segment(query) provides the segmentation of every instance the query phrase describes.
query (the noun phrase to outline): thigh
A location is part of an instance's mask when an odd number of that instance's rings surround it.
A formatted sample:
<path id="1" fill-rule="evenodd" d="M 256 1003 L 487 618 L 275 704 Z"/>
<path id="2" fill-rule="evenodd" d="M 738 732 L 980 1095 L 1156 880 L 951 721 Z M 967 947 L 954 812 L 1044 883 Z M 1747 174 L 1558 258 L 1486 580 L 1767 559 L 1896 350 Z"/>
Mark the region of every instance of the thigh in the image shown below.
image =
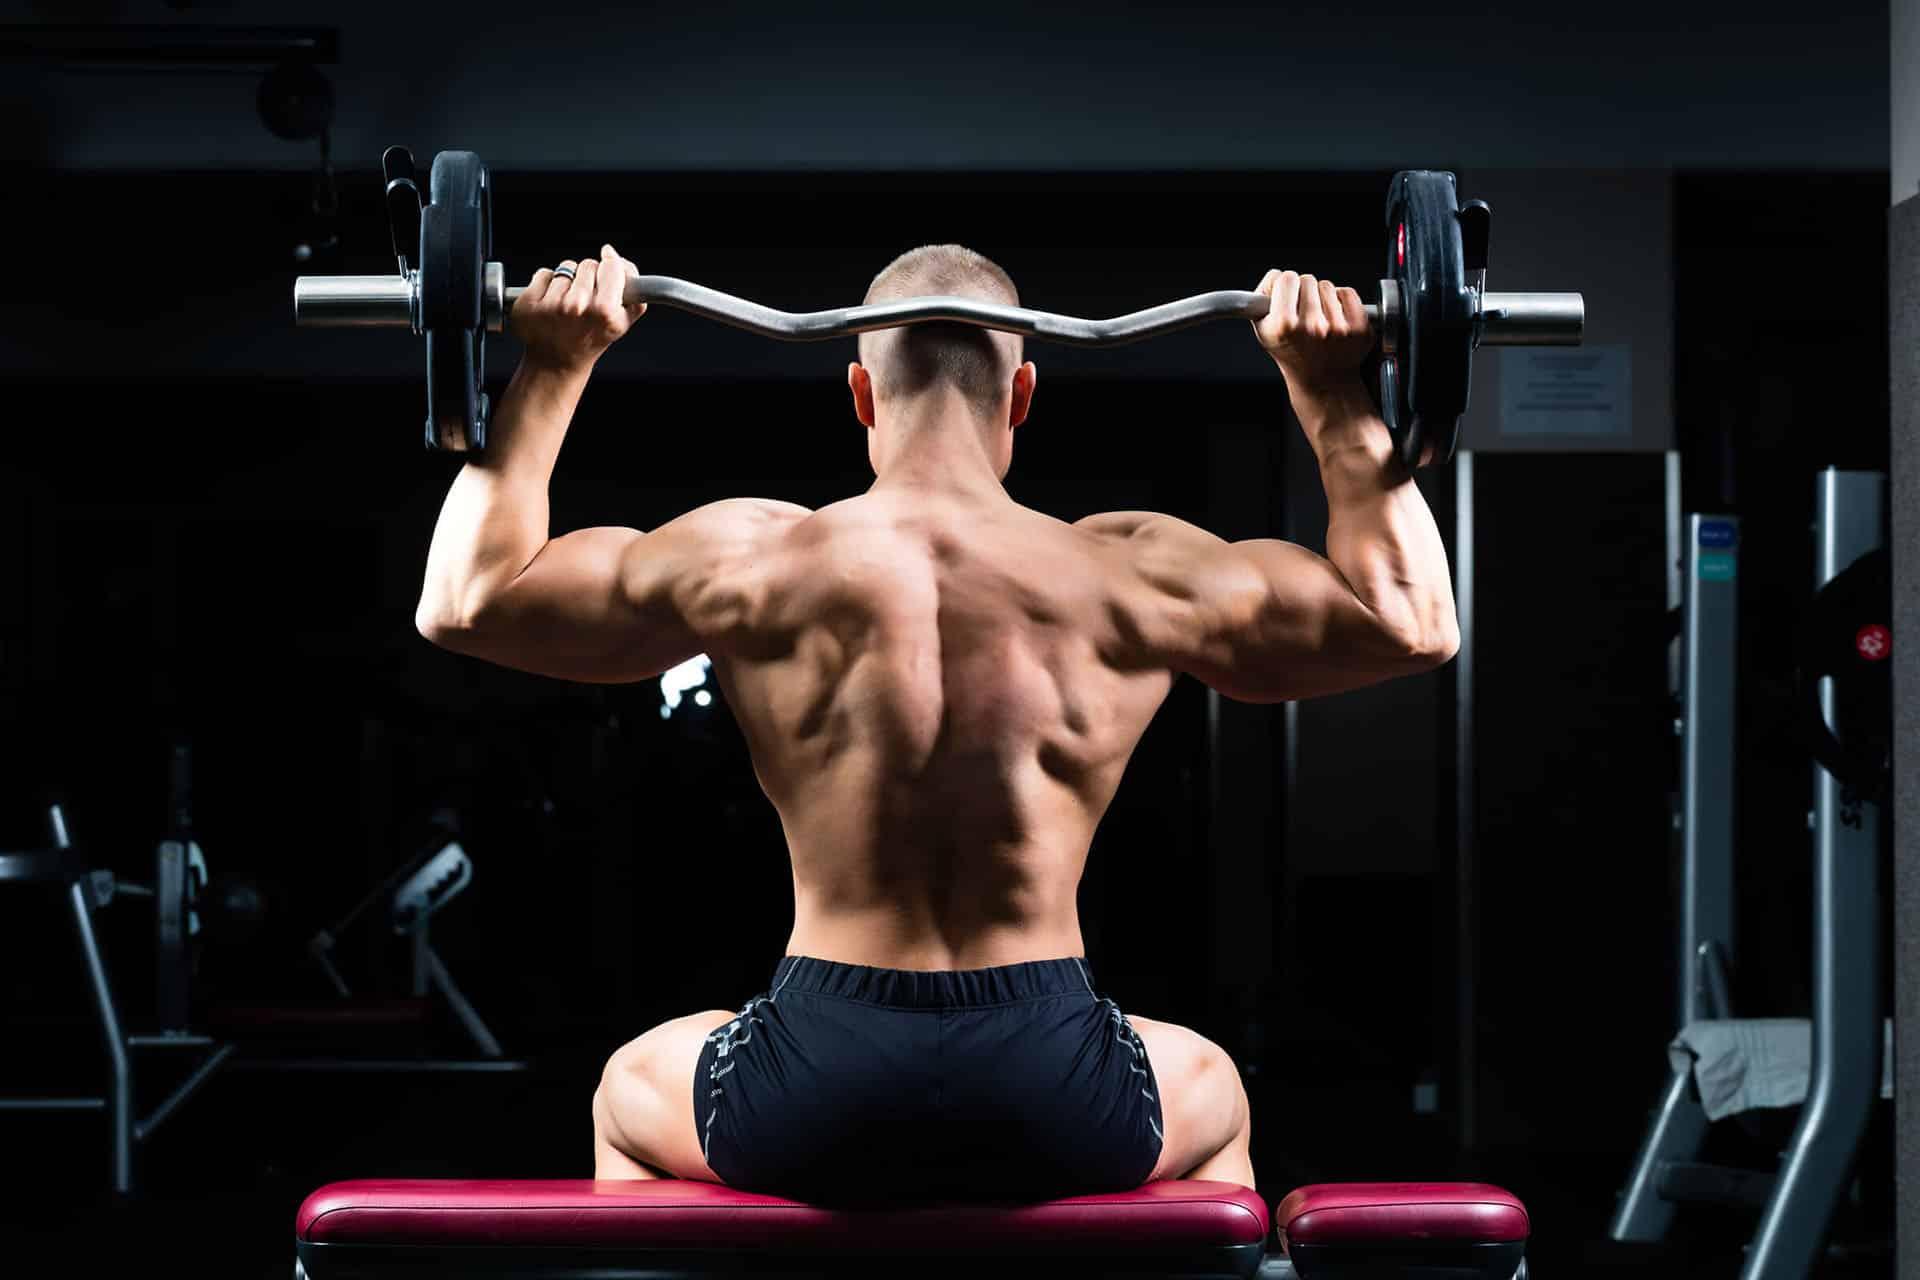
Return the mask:
<path id="1" fill-rule="evenodd" d="M 678 1178 L 718 1181 L 705 1160 L 694 1117 L 694 1078 L 697 1061 L 709 1035 L 735 1018 L 732 1012 L 712 1010 L 672 1020 L 656 1027 L 617 1050 L 608 1061 L 595 1100 L 596 1121 L 612 1145 L 627 1156 Z"/>
<path id="2" fill-rule="evenodd" d="M 1178 1179 L 1227 1147 L 1246 1120 L 1246 1098 L 1237 1067 L 1222 1048 L 1195 1032 L 1175 1024 L 1129 1015 L 1127 1019 L 1145 1044 L 1161 1102 L 1163 1148 L 1150 1180 Z"/>

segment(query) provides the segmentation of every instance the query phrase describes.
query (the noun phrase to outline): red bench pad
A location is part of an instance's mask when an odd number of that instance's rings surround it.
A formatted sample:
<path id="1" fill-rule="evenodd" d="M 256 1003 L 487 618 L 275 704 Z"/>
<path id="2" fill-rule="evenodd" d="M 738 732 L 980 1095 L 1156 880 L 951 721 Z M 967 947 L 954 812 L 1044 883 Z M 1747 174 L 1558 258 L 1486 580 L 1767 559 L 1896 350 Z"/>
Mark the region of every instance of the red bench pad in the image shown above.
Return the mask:
<path id="1" fill-rule="evenodd" d="M 296 1216 L 297 1239 L 320 1244 L 451 1246 L 533 1246 L 697 1250 L 774 1249 L 835 1252 L 926 1251 L 981 1253 L 1102 1248 L 1201 1249 L 1259 1244 L 1266 1238 L 1270 1217 L 1255 1192 L 1230 1183 L 1193 1181 L 1157 1181 L 1134 1191 L 1020 1205 L 955 1205 L 896 1210 L 830 1210 L 708 1183 L 682 1181 L 430 1180 L 362 1180 L 334 1183 L 309 1195 Z"/>
<path id="2" fill-rule="evenodd" d="M 1292 1192 L 1274 1210 L 1283 1245 L 1330 1246 L 1431 1242 L 1482 1244 L 1525 1242 L 1531 1228 L 1525 1207 L 1513 1194 L 1492 1185 L 1476 1183 L 1349 1183 L 1304 1186 Z"/>

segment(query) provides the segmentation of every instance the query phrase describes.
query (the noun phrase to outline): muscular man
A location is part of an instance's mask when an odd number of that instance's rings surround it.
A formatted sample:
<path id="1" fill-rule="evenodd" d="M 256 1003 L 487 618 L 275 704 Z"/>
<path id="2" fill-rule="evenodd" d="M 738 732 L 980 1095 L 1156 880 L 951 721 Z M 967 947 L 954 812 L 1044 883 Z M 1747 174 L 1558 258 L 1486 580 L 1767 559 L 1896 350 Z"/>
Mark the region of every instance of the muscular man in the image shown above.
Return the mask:
<path id="1" fill-rule="evenodd" d="M 497 409 L 489 451 L 457 476 L 435 531 L 416 622 L 435 644 L 502 664 L 577 681 L 639 681 L 704 651 L 747 739 L 760 783 L 780 815 L 791 856 L 797 919 L 767 992 L 738 1012 L 699 1012 L 652 1029 L 613 1054 L 591 1105 L 597 1178 L 697 1178 L 800 1197 L 1067 1195 L 1190 1176 L 1253 1185 L 1248 1104 L 1234 1064 L 1220 1048 L 1181 1026 L 1126 1016 L 1097 995 L 1084 961 L 1075 895 L 1092 835 L 1147 724 L 1182 671 L 1237 700 L 1268 702 L 1325 694 L 1436 666 L 1456 651 L 1457 627 L 1442 543 L 1425 501 L 1397 464 L 1357 372 L 1371 344 L 1356 293 L 1294 272 L 1269 272 L 1259 287 L 1273 302 L 1254 332 L 1284 375 L 1295 413 L 1318 456 L 1330 509 L 1327 557 L 1272 539 L 1230 543 L 1167 515 L 1121 511 L 1067 523 L 1016 504 L 1001 485 L 1037 382 L 1015 336 L 936 324 L 867 334 L 846 376 L 876 478 L 866 492 L 814 511 L 765 498 L 716 502 L 650 531 L 598 527 L 550 537 L 547 485 L 570 419 L 597 357 L 645 311 L 620 305 L 627 263 L 607 247 L 598 258 L 538 272 L 511 315 L 526 356 Z M 875 278 L 868 300 L 950 293 L 1017 303 L 1013 282 L 991 261 L 955 245 L 910 251 Z"/>

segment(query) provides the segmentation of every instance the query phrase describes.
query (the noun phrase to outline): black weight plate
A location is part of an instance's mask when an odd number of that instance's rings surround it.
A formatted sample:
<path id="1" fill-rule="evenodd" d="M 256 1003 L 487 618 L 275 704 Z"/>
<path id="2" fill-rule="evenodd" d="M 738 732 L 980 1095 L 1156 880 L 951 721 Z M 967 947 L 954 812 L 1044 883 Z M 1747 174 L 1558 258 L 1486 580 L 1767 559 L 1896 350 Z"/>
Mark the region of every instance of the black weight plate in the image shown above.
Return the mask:
<path id="1" fill-rule="evenodd" d="M 456 452 L 474 451 L 485 447 L 486 401 L 480 387 L 484 372 L 484 323 L 482 289 L 490 232 L 490 190 L 485 167 L 474 152 L 444 151 L 435 156 L 430 177 L 430 203 L 422 213 L 420 249 L 420 305 L 422 324 L 427 340 L 428 392 L 427 440 L 429 447 Z"/>
<path id="2" fill-rule="evenodd" d="M 1442 171 L 1402 171 L 1391 182 L 1386 207 L 1387 275 L 1399 284 L 1402 312 L 1394 354 L 1383 357 L 1380 374 L 1381 409 L 1402 462 L 1411 467 L 1448 462 L 1454 455 L 1461 417 L 1467 406 L 1473 346 L 1473 300 L 1467 284 L 1454 174 Z"/>

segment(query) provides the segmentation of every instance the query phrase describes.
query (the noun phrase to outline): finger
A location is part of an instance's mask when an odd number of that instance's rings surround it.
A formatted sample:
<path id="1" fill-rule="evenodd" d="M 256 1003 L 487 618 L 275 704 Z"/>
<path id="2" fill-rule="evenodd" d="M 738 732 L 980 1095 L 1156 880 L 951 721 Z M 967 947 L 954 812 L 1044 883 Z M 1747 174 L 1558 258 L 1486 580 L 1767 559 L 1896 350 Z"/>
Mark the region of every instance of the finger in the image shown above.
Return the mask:
<path id="1" fill-rule="evenodd" d="M 1272 314 L 1273 305 L 1272 301 L 1274 290 L 1279 274 L 1278 269 L 1268 269 L 1256 286 L 1254 292 L 1267 300 L 1265 312 L 1253 320 L 1257 332 L 1263 335 L 1268 327 L 1267 322 Z"/>
<path id="2" fill-rule="evenodd" d="M 1350 332 L 1356 333 L 1368 332 L 1371 326 L 1357 291 L 1350 287 L 1343 287 L 1338 290 L 1340 308 L 1346 319 Z"/>
<path id="3" fill-rule="evenodd" d="M 622 293 L 626 279 L 625 265 L 614 252 L 611 244 L 602 247 L 598 268 L 598 280 L 595 300 L 597 309 L 610 316 L 618 315 L 625 310 Z"/>
<path id="4" fill-rule="evenodd" d="M 571 315 L 585 315 L 593 306 L 597 282 L 597 261 L 593 259 L 584 259 L 579 262 L 574 282 L 563 302 L 564 310 Z"/>
<path id="5" fill-rule="evenodd" d="M 1291 331 L 1297 321 L 1302 279 L 1296 272 L 1285 271 L 1277 278 L 1274 290 L 1274 305 L 1271 314 L 1279 319 L 1282 332 Z"/>
<path id="6" fill-rule="evenodd" d="M 1347 332 L 1345 325 L 1345 315 L 1339 301 L 1337 288 L 1329 281 L 1321 280 L 1319 290 L 1321 307 L 1327 319 L 1330 333 L 1343 334 Z"/>
<path id="7" fill-rule="evenodd" d="M 1284 274 L 1279 269 L 1268 269 L 1255 291 L 1269 300 L 1266 315 L 1255 319 L 1256 336 L 1263 346 L 1271 346 L 1278 342 L 1285 330 L 1280 310 L 1281 306 L 1280 290 Z"/>
<path id="8" fill-rule="evenodd" d="M 648 309 L 648 302 L 641 300 L 629 305 L 629 310 L 635 319 L 645 314 Z M 640 274 L 638 266 L 632 260 L 623 258 L 621 260 L 630 278 L 637 279 Z M 627 286 L 623 286 L 623 297 L 629 295 Z"/>
<path id="9" fill-rule="evenodd" d="M 1319 339 L 1329 335 L 1329 321 L 1323 306 L 1322 283 L 1317 277 L 1303 273 L 1300 291 L 1300 327 L 1309 337 Z"/>
<path id="10" fill-rule="evenodd" d="M 535 272 L 522 294 L 522 299 L 537 303 L 542 300 L 555 279 L 554 273 L 551 269 L 542 267 Z"/>
<path id="11" fill-rule="evenodd" d="M 644 300 L 626 301 L 632 296 L 633 280 L 639 274 L 637 266 L 630 260 L 623 257 L 610 244 L 603 247 L 603 274 L 611 274 L 619 282 L 615 293 L 616 305 L 623 308 L 630 322 L 645 314 L 648 306 Z"/>
<path id="12" fill-rule="evenodd" d="M 551 287 L 542 300 L 558 302 L 571 290 L 578 265 L 574 260 L 563 260 L 551 274 Z"/>
<path id="13" fill-rule="evenodd" d="M 1302 328 L 1311 334 L 1324 337 L 1326 330 L 1326 317 L 1321 305 L 1320 283 L 1313 275 L 1303 274 L 1299 282 L 1299 316 Z"/>
<path id="14" fill-rule="evenodd" d="M 634 296 L 631 291 L 634 282 L 640 274 L 636 265 L 630 260 L 622 259 L 629 277 L 627 284 L 623 286 L 623 297 Z M 632 317 L 636 320 L 648 312 L 649 305 L 643 298 L 629 304 L 628 309 Z"/>

